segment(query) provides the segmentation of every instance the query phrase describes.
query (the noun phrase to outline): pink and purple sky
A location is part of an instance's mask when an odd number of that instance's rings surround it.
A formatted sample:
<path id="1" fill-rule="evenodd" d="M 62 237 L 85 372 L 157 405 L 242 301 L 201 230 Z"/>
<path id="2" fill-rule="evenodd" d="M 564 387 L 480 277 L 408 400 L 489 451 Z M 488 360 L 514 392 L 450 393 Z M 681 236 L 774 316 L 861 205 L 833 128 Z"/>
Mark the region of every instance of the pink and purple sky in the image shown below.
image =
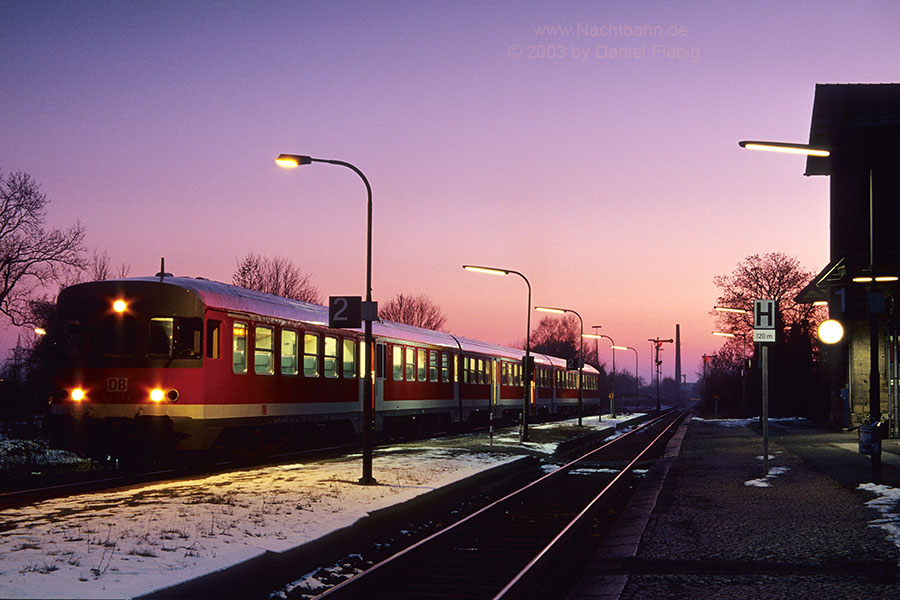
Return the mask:
<path id="1" fill-rule="evenodd" d="M 718 296 L 712 277 L 730 272 L 748 254 L 781 251 L 816 272 L 828 262 L 828 178 L 803 178 L 803 157 L 747 152 L 736 145 L 742 138 L 807 142 L 815 83 L 896 82 L 900 68 L 900 6 L 893 0 L 724 3 L 717 0 L 648 2 L 253 2 L 7 2 L 0 3 L 0 170 L 24 170 L 36 178 L 51 201 L 47 221 L 58 228 L 82 222 L 90 245 L 138 275 L 155 274 L 163 255 L 170 273 L 229 281 L 239 259 L 249 253 L 288 257 L 309 273 L 323 296 L 365 293 L 365 189 L 355 174 L 338 166 L 312 165 L 288 172 L 274 166 L 281 151 L 348 161 L 359 167 L 372 183 L 374 203 L 373 296 L 383 302 L 398 293 L 426 294 L 444 310 L 452 332 L 505 345 L 524 339 L 526 289 L 519 278 L 497 278 L 461 270 L 467 262 L 523 271 L 533 285 L 533 304 L 572 308 L 621 344 L 639 349 L 641 376 L 649 378 L 649 337 L 674 338 L 675 323 L 681 323 L 684 373 L 693 381 L 703 355 L 720 347 L 709 312 Z M 674 347 L 663 353 L 665 377 L 674 374 Z M 5 324 L 0 333 L 14 344 L 17 329 Z M 633 370 L 631 352 L 616 362 Z"/>

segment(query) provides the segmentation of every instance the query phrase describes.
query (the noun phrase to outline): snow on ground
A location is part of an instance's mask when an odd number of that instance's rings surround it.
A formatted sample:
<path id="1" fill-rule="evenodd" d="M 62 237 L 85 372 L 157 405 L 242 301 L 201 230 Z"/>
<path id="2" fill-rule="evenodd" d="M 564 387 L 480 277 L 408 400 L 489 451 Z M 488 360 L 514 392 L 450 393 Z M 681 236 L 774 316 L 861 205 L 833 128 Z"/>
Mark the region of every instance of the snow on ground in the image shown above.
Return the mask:
<path id="1" fill-rule="evenodd" d="M 376 449 L 372 467 L 378 486 L 360 486 L 361 463 L 358 455 L 335 460 L 274 466 L 158 484 L 143 485 L 124 490 L 86 494 L 44 501 L 27 507 L 0 510 L 0 598 L 118 598 L 145 594 L 227 567 L 269 551 L 281 551 L 295 547 L 357 522 L 370 512 L 396 504 L 517 458 L 509 449 L 521 447 L 516 430 L 495 435 L 492 448 L 477 450 L 443 445 L 386 447 Z M 556 444 L 527 443 L 527 450 L 552 454 Z M 616 422 L 584 418 L 584 428 L 614 427 Z M 571 420 L 558 423 L 532 426 L 530 430 L 573 427 Z"/>
<path id="2" fill-rule="evenodd" d="M 857 489 L 868 491 L 875 494 L 876 498 L 867 502 L 866 505 L 879 511 L 883 516 L 870 522 L 870 527 L 877 527 L 885 530 L 890 541 L 900 548 L 900 489 L 889 486 L 879 485 L 871 483 L 864 483 L 859 485 Z"/>

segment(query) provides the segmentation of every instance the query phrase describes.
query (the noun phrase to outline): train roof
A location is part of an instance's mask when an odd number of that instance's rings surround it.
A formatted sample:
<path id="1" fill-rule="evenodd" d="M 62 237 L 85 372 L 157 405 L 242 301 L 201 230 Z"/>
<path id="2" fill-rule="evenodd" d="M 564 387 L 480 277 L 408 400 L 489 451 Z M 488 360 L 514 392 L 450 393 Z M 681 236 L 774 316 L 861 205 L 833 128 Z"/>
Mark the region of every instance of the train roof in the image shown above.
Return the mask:
<path id="1" fill-rule="evenodd" d="M 205 306 L 232 312 L 254 314 L 324 326 L 328 325 L 328 307 L 265 293 L 203 278 L 177 277 L 168 276 L 161 278 L 157 276 L 110 280 L 122 284 L 135 283 L 139 285 L 167 285 L 184 289 L 196 295 Z M 497 345 L 444 332 L 426 329 L 389 321 L 382 320 L 373 322 L 373 334 L 380 337 L 455 349 L 468 352 L 490 354 L 521 361 L 525 350 Z M 535 363 L 565 368 L 566 361 L 560 358 L 535 353 Z M 590 364 L 584 366 L 585 372 L 598 373 Z M 79 286 L 92 285 L 88 283 Z M 358 332 L 362 329 L 352 329 Z"/>

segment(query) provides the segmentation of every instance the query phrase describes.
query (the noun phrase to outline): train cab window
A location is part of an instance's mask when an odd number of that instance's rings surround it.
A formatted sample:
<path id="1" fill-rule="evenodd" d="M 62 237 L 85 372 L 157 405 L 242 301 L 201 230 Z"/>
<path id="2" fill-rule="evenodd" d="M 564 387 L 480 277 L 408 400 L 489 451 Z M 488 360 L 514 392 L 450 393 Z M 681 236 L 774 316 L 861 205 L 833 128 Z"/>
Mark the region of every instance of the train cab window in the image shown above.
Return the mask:
<path id="1" fill-rule="evenodd" d="M 448 353 L 442 352 L 441 355 L 441 382 L 450 382 L 449 373 L 449 357 Z"/>
<path id="2" fill-rule="evenodd" d="M 319 335 L 307 333 L 304 336 L 304 375 L 307 377 L 318 377 L 319 355 Z"/>
<path id="3" fill-rule="evenodd" d="M 356 341 L 352 339 L 342 339 L 342 373 L 344 378 L 355 378 L 356 374 Z"/>
<path id="4" fill-rule="evenodd" d="M 281 331 L 280 344 L 281 350 L 280 371 L 282 375 L 298 375 L 299 358 L 298 335 L 296 331 L 285 329 Z"/>
<path id="5" fill-rule="evenodd" d="M 196 318 L 166 317 L 150 318 L 147 345 L 147 352 L 150 357 L 184 358 L 200 358 L 202 351 L 202 319 Z"/>
<path id="6" fill-rule="evenodd" d="M 405 363 L 405 377 L 406 381 L 415 381 L 415 349 L 407 346 L 405 356 L 406 356 Z"/>
<path id="7" fill-rule="evenodd" d="M 329 336 L 325 336 L 324 341 L 323 364 L 323 370 L 325 378 L 338 378 L 338 341 L 336 337 Z"/>
<path id="8" fill-rule="evenodd" d="M 101 352 L 104 357 L 119 358 L 126 358 L 134 356 L 134 350 L 136 346 L 136 332 L 137 328 L 136 319 L 130 316 L 116 316 L 105 317 L 101 322 Z"/>
<path id="9" fill-rule="evenodd" d="M 220 356 L 220 329 L 221 321 L 211 319 L 207 321 L 206 336 L 206 357 L 212 359 L 218 359 Z"/>
<path id="10" fill-rule="evenodd" d="M 432 382 L 438 382 L 438 353 L 435 351 L 429 351 L 429 380 Z"/>
<path id="11" fill-rule="evenodd" d="M 417 349 L 417 368 L 417 381 L 427 381 L 427 363 L 426 350 L 422 349 Z"/>
<path id="12" fill-rule="evenodd" d="M 247 358 L 246 354 L 247 348 L 247 324 L 236 322 L 233 326 L 233 373 L 242 374 L 247 372 Z"/>
<path id="13" fill-rule="evenodd" d="M 256 326 L 254 332 L 255 345 L 254 350 L 254 373 L 262 375 L 270 375 L 274 374 L 274 350 L 273 331 L 271 327 Z"/>
<path id="14" fill-rule="evenodd" d="M 403 381 L 403 347 L 395 344 L 392 348 L 392 362 L 393 380 L 398 381 Z"/>
<path id="15" fill-rule="evenodd" d="M 65 355 L 70 358 L 78 358 L 87 356 L 89 348 L 90 332 L 89 327 L 84 323 L 73 321 L 65 323 L 63 329 L 63 347 Z"/>

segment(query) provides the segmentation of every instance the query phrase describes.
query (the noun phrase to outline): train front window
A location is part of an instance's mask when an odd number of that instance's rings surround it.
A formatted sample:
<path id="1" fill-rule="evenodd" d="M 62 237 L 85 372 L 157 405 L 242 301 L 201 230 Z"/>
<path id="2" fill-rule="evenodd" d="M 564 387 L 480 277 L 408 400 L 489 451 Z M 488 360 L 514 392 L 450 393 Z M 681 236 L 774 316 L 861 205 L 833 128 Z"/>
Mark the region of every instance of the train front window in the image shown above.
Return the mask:
<path id="1" fill-rule="evenodd" d="M 87 356 L 89 348 L 90 330 L 86 324 L 74 321 L 64 323 L 63 332 L 63 347 L 65 355 L 70 358 L 81 358 Z"/>
<path id="2" fill-rule="evenodd" d="M 149 357 L 184 358 L 200 358 L 202 350 L 202 319 L 196 318 L 166 317 L 150 318 L 149 325 L 147 347 Z"/>
<path id="3" fill-rule="evenodd" d="M 136 345 L 136 339 L 137 323 L 135 317 L 114 315 L 105 317 L 101 322 L 101 348 L 102 356 L 112 358 L 133 358 Z"/>

